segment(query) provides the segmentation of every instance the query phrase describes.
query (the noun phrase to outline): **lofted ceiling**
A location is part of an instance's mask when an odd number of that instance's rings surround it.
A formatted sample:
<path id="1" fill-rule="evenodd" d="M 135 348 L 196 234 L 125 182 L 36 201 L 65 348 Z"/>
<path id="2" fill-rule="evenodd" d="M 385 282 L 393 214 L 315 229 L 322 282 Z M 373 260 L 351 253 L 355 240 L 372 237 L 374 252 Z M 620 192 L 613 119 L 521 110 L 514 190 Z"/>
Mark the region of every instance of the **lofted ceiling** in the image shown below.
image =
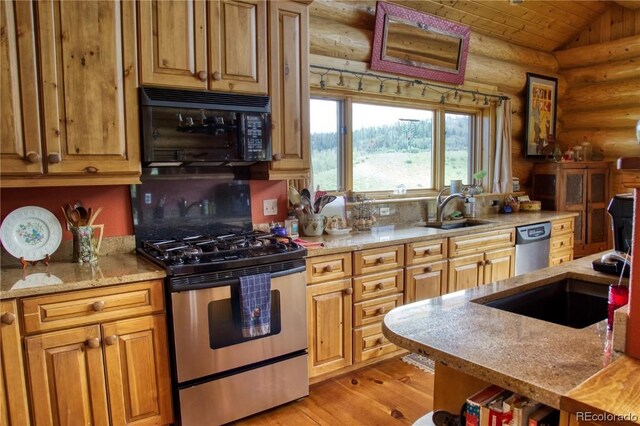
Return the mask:
<path id="1" fill-rule="evenodd" d="M 640 0 L 621 0 L 617 1 L 597 0 L 387 0 L 400 5 L 418 10 L 469 26 L 473 32 L 491 36 L 518 45 L 546 52 L 551 52 L 561 49 L 597 19 L 612 8 L 634 10 L 640 9 Z M 315 0 L 311 5 L 311 17 L 320 16 L 371 29 L 375 12 L 375 0 Z"/>

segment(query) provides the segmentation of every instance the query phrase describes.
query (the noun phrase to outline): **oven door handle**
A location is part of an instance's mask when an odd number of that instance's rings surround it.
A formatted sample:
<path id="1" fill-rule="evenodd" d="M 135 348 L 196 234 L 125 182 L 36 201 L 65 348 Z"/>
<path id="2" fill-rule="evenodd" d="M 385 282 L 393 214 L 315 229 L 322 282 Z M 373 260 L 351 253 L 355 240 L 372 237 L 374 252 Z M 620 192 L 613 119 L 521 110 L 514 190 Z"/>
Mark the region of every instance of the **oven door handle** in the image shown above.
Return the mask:
<path id="1" fill-rule="evenodd" d="M 306 266 L 299 266 L 301 267 L 297 267 L 290 269 L 289 269 L 282 271 L 271 273 L 271 278 L 276 278 L 300 272 L 302 272 L 306 271 Z"/>
<path id="2" fill-rule="evenodd" d="M 171 292 L 177 292 L 195 290 L 228 286 L 240 283 L 239 282 L 239 278 L 230 278 L 228 279 L 212 281 L 206 281 L 196 284 L 192 283 L 186 288 L 179 285 L 173 284 L 170 286 L 172 287 Z M 306 271 L 306 265 L 303 265 L 281 271 L 272 272 L 271 277 L 272 279 Z"/>

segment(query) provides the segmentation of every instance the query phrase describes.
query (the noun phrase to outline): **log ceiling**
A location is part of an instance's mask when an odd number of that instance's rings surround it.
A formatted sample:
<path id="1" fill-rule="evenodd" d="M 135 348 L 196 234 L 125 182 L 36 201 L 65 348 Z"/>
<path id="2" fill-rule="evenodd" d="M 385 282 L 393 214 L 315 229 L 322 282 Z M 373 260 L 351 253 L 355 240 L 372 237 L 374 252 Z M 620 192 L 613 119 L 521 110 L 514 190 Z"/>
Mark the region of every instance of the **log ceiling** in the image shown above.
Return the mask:
<path id="1" fill-rule="evenodd" d="M 488 35 L 518 45 L 546 52 L 550 52 L 560 49 L 594 20 L 615 4 L 631 8 L 636 8 L 639 2 L 630 0 L 617 2 L 609 1 L 554 1 L 526 0 L 518 4 L 513 4 L 508 0 L 396 0 L 392 2 L 467 25 L 476 33 Z M 311 18 L 327 18 L 338 21 L 349 19 L 349 24 L 371 29 L 375 13 L 375 1 L 354 1 L 316 0 L 311 5 Z M 357 22 L 353 22 L 354 15 L 358 16 Z"/>

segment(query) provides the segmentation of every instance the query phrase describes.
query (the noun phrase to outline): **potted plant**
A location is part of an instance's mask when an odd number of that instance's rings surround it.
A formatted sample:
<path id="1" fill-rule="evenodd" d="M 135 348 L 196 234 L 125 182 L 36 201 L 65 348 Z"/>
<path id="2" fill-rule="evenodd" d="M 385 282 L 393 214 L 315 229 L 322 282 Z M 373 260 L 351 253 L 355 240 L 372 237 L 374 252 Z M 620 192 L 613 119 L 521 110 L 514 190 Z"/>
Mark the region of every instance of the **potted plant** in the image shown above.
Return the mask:
<path id="1" fill-rule="evenodd" d="M 480 170 L 473 175 L 474 181 L 474 186 L 470 187 L 469 191 L 471 195 L 475 195 L 483 193 L 482 181 L 484 177 L 485 177 L 487 173 L 483 170 Z"/>

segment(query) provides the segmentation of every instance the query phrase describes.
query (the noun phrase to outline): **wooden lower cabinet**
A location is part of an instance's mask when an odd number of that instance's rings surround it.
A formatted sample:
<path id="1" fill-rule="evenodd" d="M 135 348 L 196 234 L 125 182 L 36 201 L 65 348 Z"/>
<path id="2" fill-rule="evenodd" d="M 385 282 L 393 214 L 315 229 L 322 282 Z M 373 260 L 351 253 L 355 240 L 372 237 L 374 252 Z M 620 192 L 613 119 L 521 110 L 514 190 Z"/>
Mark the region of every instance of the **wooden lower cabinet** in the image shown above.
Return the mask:
<path id="1" fill-rule="evenodd" d="M 486 284 L 509 278 L 515 275 L 515 247 L 510 247 L 508 248 L 493 250 L 485 253 L 484 260 L 484 284 Z"/>
<path id="2" fill-rule="evenodd" d="M 0 426 L 30 425 L 26 383 L 24 374 L 23 357 L 16 303 L 15 300 L 0 301 Z"/>
<path id="3" fill-rule="evenodd" d="M 454 258 L 449 260 L 449 284 L 448 291 L 451 292 L 472 288 L 514 276 L 515 268 L 515 247 L 507 247 L 509 248 L 498 249 L 476 254 Z"/>
<path id="4" fill-rule="evenodd" d="M 51 332 L 25 338 L 34 424 L 65 424 L 122 425 L 126 424 L 147 425 L 168 424 L 172 422 L 170 379 L 166 335 L 166 318 L 164 314 L 160 314 Z"/>
<path id="5" fill-rule="evenodd" d="M 425 264 L 406 268 L 405 279 L 405 286 L 404 303 L 408 303 L 440 296 L 447 292 L 448 260 L 441 260 Z"/>
<path id="6" fill-rule="evenodd" d="M 566 218 L 552 221 L 551 237 L 550 240 L 549 266 L 553 266 L 568 262 L 573 260 L 574 253 L 575 237 L 574 232 L 575 226 L 575 222 L 574 218 Z"/>
<path id="7" fill-rule="evenodd" d="M 382 332 L 382 323 L 380 322 L 371 325 L 357 328 L 353 330 L 354 363 L 362 362 L 371 359 L 397 351 L 398 347 L 394 344 L 388 341 Z"/>
<path id="8" fill-rule="evenodd" d="M 351 278 L 311 285 L 307 286 L 307 320 L 309 356 L 309 375 L 313 377 L 349 366 L 352 362 L 352 298 L 353 290 L 351 286 Z"/>

